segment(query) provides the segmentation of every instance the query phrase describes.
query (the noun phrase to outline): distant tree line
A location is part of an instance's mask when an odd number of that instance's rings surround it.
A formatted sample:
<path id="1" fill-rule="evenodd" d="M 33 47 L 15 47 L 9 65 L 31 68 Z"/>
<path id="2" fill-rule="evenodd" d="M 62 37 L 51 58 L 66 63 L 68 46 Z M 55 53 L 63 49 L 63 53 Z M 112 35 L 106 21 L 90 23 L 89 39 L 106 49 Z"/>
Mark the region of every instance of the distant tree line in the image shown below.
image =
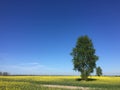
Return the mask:
<path id="1" fill-rule="evenodd" d="M 6 76 L 11 75 L 7 72 L 0 72 L 0 76 Z"/>

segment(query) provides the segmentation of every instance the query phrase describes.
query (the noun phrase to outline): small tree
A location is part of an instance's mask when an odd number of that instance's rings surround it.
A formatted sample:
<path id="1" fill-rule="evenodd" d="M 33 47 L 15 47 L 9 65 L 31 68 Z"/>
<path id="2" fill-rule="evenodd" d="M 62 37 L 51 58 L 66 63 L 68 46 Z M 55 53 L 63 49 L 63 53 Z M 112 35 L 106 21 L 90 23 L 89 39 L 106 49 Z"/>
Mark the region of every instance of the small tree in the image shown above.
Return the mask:
<path id="1" fill-rule="evenodd" d="M 73 50 L 71 54 L 73 56 L 73 60 L 74 70 L 78 70 L 77 71 L 81 72 L 81 76 L 82 80 L 87 80 L 89 75 L 91 74 L 89 73 L 92 73 L 94 68 L 96 67 L 96 61 L 98 60 L 98 56 L 95 55 L 95 50 L 92 43 L 92 42 L 91 38 L 90 40 L 88 36 L 82 36 L 78 38 L 75 48 L 73 48 Z"/>
<path id="2" fill-rule="evenodd" d="M 100 66 L 96 68 L 96 74 L 97 76 L 101 76 L 102 74 L 102 70 Z"/>

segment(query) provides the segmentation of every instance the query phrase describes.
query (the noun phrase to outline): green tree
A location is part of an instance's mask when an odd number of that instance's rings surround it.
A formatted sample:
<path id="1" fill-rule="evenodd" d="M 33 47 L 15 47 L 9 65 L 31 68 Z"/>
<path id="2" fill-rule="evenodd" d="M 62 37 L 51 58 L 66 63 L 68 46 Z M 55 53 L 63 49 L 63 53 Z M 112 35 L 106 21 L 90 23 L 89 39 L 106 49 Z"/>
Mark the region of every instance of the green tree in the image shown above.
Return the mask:
<path id="1" fill-rule="evenodd" d="M 89 37 L 85 35 L 86 36 L 82 36 L 78 38 L 75 48 L 74 47 L 71 54 L 73 58 L 74 59 L 72 59 L 74 67 L 74 70 L 77 71 L 81 72 L 81 79 L 83 80 L 87 80 L 89 75 L 93 72 L 95 67 L 96 67 L 96 61 L 98 60 L 98 56 L 95 55 L 95 50 L 93 46 L 92 40 L 90 39 L 89 38 Z"/>
<path id="2" fill-rule="evenodd" d="M 102 74 L 102 70 L 100 66 L 96 68 L 96 74 L 97 76 L 101 76 Z"/>

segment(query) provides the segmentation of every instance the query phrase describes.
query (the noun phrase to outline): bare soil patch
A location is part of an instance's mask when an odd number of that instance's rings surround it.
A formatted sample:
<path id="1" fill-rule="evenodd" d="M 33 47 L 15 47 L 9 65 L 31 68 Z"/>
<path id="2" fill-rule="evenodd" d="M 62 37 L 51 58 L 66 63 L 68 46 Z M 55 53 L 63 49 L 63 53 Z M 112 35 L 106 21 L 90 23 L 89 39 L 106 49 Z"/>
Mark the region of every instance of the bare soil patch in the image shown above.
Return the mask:
<path id="1" fill-rule="evenodd" d="M 55 88 L 59 88 L 72 90 L 77 90 L 75 89 L 80 90 L 90 90 L 90 88 L 84 87 L 73 86 L 69 86 L 59 85 L 41 85 L 45 87 Z"/>

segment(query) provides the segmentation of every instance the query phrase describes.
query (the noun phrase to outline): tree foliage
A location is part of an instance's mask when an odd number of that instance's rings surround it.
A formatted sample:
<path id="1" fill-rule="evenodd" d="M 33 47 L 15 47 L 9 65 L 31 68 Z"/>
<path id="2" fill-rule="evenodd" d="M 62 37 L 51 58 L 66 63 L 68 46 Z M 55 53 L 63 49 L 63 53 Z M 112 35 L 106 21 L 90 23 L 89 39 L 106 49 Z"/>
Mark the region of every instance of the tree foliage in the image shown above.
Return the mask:
<path id="1" fill-rule="evenodd" d="M 100 66 L 96 68 L 96 74 L 97 76 L 101 76 L 102 74 L 102 70 Z"/>
<path id="2" fill-rule="evenodd" d="M 98 60 L 98 56 L 95 55 L 95 50 L 93 46 L 92 40 L 88 38 L 90 37 L 86 36 L 82 36 L 78 38 L 76 45 L 73 49 L 71 54 L 73 58 L 72 61 L 73 59 L 74 70 L 81 72 L 81 77 L 83 80 L 87 80 L 87 79 L 90 74 L 90 72 L 91 74 L 96 66 L 96 61 Z"/>

